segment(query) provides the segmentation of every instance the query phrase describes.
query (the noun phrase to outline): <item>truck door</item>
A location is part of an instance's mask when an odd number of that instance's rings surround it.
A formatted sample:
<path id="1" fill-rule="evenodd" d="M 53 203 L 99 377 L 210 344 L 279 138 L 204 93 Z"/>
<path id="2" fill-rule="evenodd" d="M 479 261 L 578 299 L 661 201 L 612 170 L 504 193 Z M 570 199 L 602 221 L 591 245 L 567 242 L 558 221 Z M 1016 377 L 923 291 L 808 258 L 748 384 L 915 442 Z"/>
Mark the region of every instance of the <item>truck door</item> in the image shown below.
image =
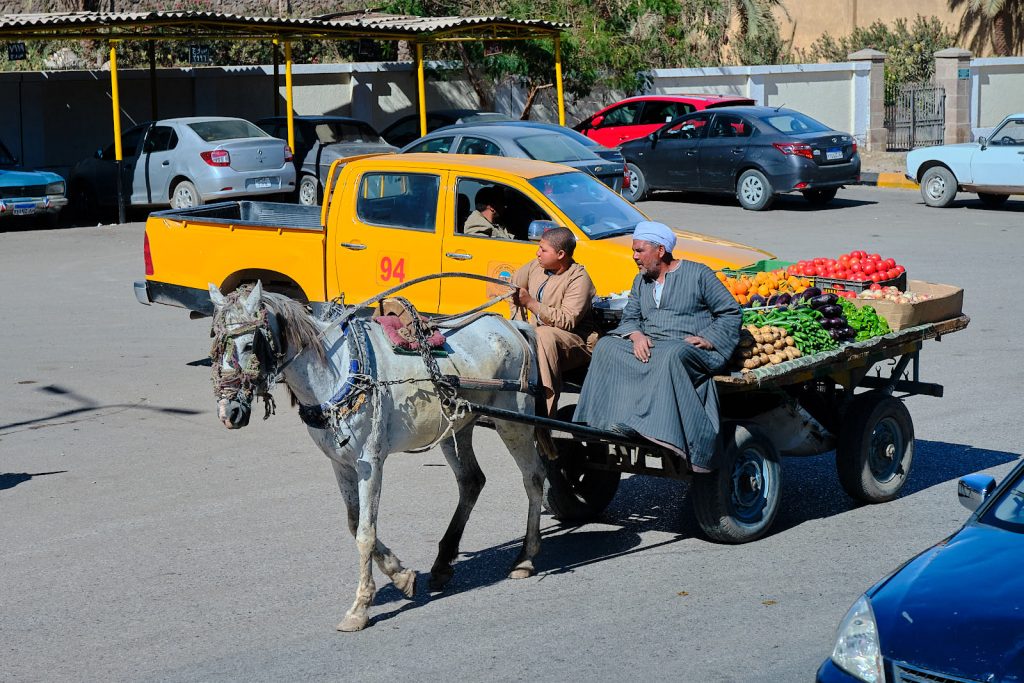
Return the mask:
<path id="1" fill-rule="evenodd" d="M 357 304 L 383 291 L 419 277 L 440 272 L 442 238 L 437 226 L 441 201 L 441 178 L 439 174 L 384 170 L 365 172 L 355 182 L 355 193 L 343 187 L 335 191 L 343 195 L 337 207 L 332 201 L 329 236 L 334 242 L 327 250 L 335 256 L 334 274 L 336 291 L 343 293 L 347 304 Z M 436 278 L 398 292 L 423 312 L 437 312 L 440 286 Z"/>
<path id="2" fill-rule="evenodd" d="M 506 184 L 482 178 L 456 177 L 454 191 L 455 201 L 445 222 L 441 268 L 444 273 L 462 272 L 508 280 L 519 267 L 536 257 L 537 244 L 528 240 L 527 229 L 532 220 L 552 220 L 551 216 L 525 194 Z M 457 313 L 471 309 L 495 296 L 508 293 L 509 289 L 503 286 L 465 278 L 447 278 L 441 281 L 441 297 L 439 309 L 440 313 Z M 464 229 L 468 219 L 478 208 L 478 199 L 482 202 L 484 195 L 499 203 L 498 214 L 492 222 L 512 235 L 511 237 L 489 235 L 477 230 L 477 234 L 466 234 Z M 501 302 L 489 309 L 508 317 L 510 310 L 507 302 Z"/>

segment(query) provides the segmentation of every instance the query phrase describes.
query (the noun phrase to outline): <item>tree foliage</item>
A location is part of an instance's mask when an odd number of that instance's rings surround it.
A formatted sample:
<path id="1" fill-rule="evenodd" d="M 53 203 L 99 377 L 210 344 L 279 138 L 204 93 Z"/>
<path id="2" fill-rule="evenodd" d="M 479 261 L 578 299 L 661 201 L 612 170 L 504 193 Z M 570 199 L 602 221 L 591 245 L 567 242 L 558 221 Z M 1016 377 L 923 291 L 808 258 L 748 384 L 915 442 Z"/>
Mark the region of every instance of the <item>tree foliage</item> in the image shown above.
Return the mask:
<path id="1" fill-rule="evenodd" d="M 963 12 L 960 29 L 960 37 L 970 38 L 969 48 L 973 51 L 980 54 L 985 52 L 987 44 L 991 45 L 993 53 L 997 56 L 1008 56 L 1020 53 L 1024 48 L 1024 0 L 949 0 L 950 10 L 959 10 Z"/>
<path id="2" fill-rule="evenodd" d="M 803 61 L 821 61 L 834 62 L 845 61 L 850 53 L 869 48 L 885 52 L 887 56 L 885 72 L 886 96 L 887 103 L 893 101 L 900 87 L 904 85 L 929 81 L 934 77 L 934 52 L 953 46 L 956 42 L 956 36 L 946 29 L 938 18 L 918 16 L 910 26 L 905 19 L 897 19 L 891 26 L 879 21 L 867 27 L 858 27 L 849 35 L 836 39 L 826 32 L 805 51 L 798 51 L 798 57 Z"/>

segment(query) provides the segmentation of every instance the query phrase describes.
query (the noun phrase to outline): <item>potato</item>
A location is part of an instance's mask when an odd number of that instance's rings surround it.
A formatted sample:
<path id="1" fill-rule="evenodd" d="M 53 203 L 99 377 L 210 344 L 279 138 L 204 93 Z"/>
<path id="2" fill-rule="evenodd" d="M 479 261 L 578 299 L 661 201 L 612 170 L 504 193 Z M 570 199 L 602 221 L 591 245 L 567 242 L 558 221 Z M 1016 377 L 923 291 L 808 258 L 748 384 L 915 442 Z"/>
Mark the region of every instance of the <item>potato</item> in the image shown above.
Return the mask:
<path id="1" fill-rule="evenodd" d="M 795 339 L 791 336 L 787 336 L 785 339 L 786 346 L 791 347 L 795 347 Z"/>
<path id="2" fill-rule="evenodd" d="M 751 335 L 756 334 L 759 330 L 759 329 L 756 325 L 750 324 L 745 327 L 745 328 Z"/>
<path id="3" fill-rule="evenodd" d="M 780 350 L 786 346 L 785 341 L 784 339 L 780 338 L 781 339 L 777 339 L 774 343 L 774 347 L 776 350 Z"/>
<path id="4" fill-rule="evenodd" d="M 759 357 L 762 365 L 765 365 L 770 363 L 770 356 L 766 353 L 762 353 Z"/>
<path id="5" fill-rule="evenodd" d="M 744 361 L 743 366 L 744 369 L 753 369 L 757 368 L 760 364 L 759 359 L 750 358 Z"/>
<path id="6" fill-rule="evenodd" d="M 765 340 L 763 336 L 760 332 L 753 334 L 753 339 L 754 343 L 759 345 L 763 343 Z"/>
<path id="7" fill-rule="evenodd" d="M 785 358 L 777 354 L 773 354 L 769 357 L 772 364 L 778 364 L 784 362 Z"/>

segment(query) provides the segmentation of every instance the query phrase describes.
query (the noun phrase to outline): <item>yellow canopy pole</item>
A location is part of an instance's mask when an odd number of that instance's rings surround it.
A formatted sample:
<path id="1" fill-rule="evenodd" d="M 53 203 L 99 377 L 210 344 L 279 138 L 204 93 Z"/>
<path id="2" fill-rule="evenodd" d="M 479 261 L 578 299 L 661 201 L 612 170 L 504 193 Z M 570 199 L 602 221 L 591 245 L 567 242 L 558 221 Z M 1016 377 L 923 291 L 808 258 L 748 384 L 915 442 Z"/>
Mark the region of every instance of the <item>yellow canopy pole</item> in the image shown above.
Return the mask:
<path id="1" fill-rule="evenodd" d="M 112 107 L 114 138 L 114 143 L 117 179 L 118 211 L 119 224 L 126 222 L 126 213 L 123 182 L 123 154 L 121 134 L 119 93 L 116 58 L 116 41 L 110 41 L 109 61 L 110 67 Z"/>
<path id="2" fill-rule="evenodd" d="M 554 39 L 555 74 L 557 98 L 558 102 L 559 125 L 565 126 L 565 111 L 561 56 L 561 42 L 560 35 L 556 35 Z"/>
<path id="3" fill-rule="evenodd" d="M 294 133 L 294 118 L 293 103 L 292 62 L 291 45 L 290 41 L 284 41 L 285 65 L 286 100 L 287 110 L 287 118 L 288 144 L 293 153 L 295 152 Z"/>
<path id="4" fill-rule="evenodd" d="M 422 43 L 416 42 L 416 49 L 417 89 L 418 89 L 420 129 L 421 137 L 427 134 L 425 90 L 425 76 L 423 54 L 423 47 Z"/>

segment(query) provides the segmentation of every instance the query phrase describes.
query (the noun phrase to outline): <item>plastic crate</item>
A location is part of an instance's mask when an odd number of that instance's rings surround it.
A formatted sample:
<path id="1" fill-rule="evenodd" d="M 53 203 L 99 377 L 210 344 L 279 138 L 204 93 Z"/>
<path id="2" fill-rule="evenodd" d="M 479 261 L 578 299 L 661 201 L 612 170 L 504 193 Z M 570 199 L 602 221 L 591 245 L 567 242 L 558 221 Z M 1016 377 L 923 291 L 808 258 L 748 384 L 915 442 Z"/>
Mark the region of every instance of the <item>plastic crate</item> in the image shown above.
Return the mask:
<path id="1" fill-rule="evenodd" d="M 755 275 L 760 272 L 770 272 L 778 270 L 785 270 L 796 263 L 775 259 L 765 259 L 741 268 L 733 269 L 724 268 L 720 271 L 729 276 L 735 277 L 741 275 Z"/>
<path id="2" fill-rule="evenodd" d="M 837 291 L 850 291 L 858 293 L 869 288 L 874 282 L 870 280 L 864 281 L 844 280 L 819 276 L 813 276 L 814 286 L 822 290 L 823 293 L 833 293 Z M 906 291 L 907 283 L 907 276 L 905 272 L 900 274 L 897 278 L 881 281 L 876 283 L 883 287 L 894 286 L 902 291 Z M 843 285 L 838 289 L 836 285 Z"/>

